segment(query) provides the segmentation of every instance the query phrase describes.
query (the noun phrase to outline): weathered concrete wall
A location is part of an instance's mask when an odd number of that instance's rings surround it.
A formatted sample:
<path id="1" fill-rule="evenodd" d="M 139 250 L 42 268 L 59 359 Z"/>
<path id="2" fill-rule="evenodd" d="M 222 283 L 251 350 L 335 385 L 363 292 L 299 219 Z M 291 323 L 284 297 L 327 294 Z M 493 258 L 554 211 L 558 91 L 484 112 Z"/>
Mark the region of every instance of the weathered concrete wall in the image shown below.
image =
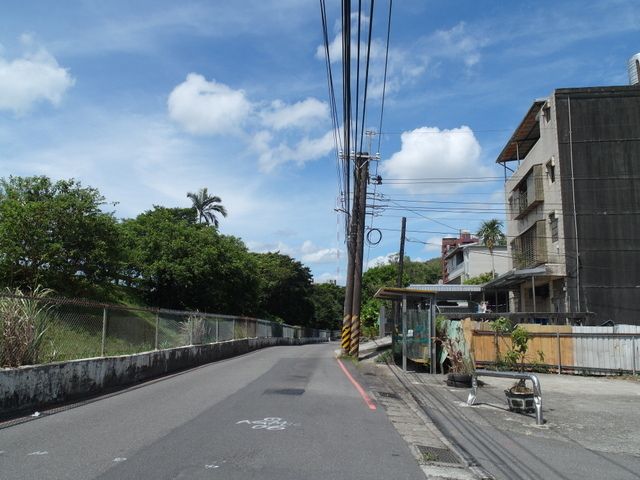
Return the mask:
<path id="1" fill-rule="evenodd" d="M 110 388 L 128 385 L 165 374 L 200 365 L 244 354 L 254 350 L 277 345 L 295 345 L 327 341 L 323 339 L 255 338 L 161 350 L 129 355 L 86 359 L 24 367 L 0 369 L 0 414 L 4 414 L 38 408 L 103 392 Z"/>

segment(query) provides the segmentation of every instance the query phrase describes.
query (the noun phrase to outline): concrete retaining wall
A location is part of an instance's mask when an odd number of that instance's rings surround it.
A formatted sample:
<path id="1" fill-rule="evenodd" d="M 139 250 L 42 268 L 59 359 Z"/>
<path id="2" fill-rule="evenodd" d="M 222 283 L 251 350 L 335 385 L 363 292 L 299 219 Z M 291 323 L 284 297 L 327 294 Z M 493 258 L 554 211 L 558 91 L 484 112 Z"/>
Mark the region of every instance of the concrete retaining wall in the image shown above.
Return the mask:
<path id="1" fill-rule="evenodd" d="M 0 369 L 0 415 L 38 408 L 103 392 L 108 389 L 128 385 L 148 379 L 184 369 L 244 354 L 254 350 L 277 345 L 296 345 L 326 341 L 325 339 L 253 338 L 203 345 L 199 345 L 120 356 L 94 358 L 14 368 Z"/>

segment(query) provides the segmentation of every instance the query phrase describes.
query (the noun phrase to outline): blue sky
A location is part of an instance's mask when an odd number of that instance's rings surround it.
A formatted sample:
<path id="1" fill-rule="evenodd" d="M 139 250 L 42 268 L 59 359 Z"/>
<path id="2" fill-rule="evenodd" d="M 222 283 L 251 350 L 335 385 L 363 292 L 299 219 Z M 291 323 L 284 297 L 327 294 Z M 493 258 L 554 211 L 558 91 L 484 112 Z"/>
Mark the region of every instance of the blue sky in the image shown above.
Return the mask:
<path id="1" fill-rule="evenodd" d="M 183 207 L 191 205 L 185 194 L 204 187 L 221 198 L 230 215 L 220 221 L 220 232 L 241 238 L 253 252 L 281 251 L 308 265 L 318 282 L 336 279 L 343 285 L 346 262 L 342 213 L 335 211 L 341 193 L 329 103 L 319 2 L 298 0 L 136 1 L 51 1 L 0 2 L 0 177 L 46 175 L 55 180 L 72 178 L 100 190 L 118 218 L 132 218 L 156 205 Z M 376 194 L 376 216 L 367 219 L 374 245 L 367 246 L 364 259 L 372 266 L 399 250 L 401 218 L 407 216 L 406 254 L 416 261 L 438 257 L 440 239 L 464 229 L 475 231 L 483 220 L 503 217 L 503 170 L 493 162 L 535 98 L 546 97 L 556 88 L 628 84 L 626 60 L 640 50 L 640 3 L 636 0 L 539 1 L 535 2 L 395 0 L 392 11 L 388 70 L 381 130 L 381 96 L 389 2 L 379 0 L 374 11 L 371 73 L 365 129 L 375 131 L 371 150 L 381 154 L 371 173 L 381 174 L 384 183 L 369 189 Z M 340 2 L 326 2 L 336 87 L 340 93 Z"/>

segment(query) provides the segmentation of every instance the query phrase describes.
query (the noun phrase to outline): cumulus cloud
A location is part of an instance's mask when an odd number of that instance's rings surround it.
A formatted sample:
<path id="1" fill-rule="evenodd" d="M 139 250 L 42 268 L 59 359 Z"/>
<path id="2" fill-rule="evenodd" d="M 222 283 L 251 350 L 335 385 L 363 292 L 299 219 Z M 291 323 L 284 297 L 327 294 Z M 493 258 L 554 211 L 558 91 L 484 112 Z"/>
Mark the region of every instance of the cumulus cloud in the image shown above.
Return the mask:
<path id="1" fill-rule="evenodd" d="M 171 118 L 178 122 L 188 133 L 212 135 L 216 134 L 239 133 L 241 126 L 250 114 L 253 107 L 242 90 L 234 90 L 227 86 L 214 80 L 209 82 L 202 75 L 190 73 L 184 82 L 174 88 L 168 99 L 168 107 Z"/>
<path id="2" fill-rule="evenodd" d="M 234 134 L 247 141 L 248 153 L 257 157 L 261 170 L 268 172 L 280 165 L 291 162 L 300 165 L 327 155 L 334 147 L 334 139 L 332 130 L 317 138 L 301 134 L 301 131 L 317 130 L 330 121 L 328 105 L 314 98 L 308 98 L 293 104 L 288 104 L 280 100 L 275 100 L 261 108 L 258 103 L 252 103 L 242 90 L 235 90 L 224 84 L 214 81 L 208 81 L 201 75 L 192 73 L 187 76 L 186 81 L 175 87 L 168 98 L 168 114 L 186 131 L 193 134 L 208 135 Z"/>
<path id="3" fill-rule="evenodd" d="M 316 124 L 318 120 L 327 120 L 329 117 L 329 109 L 327 104 L 314 98 L 308 98 L 305 100 L 291 105 L 287 105 L 283 102 L 279 100 L 272 102 L 270 106 L 261 111 L 260 115 L 264 125 L 274 129 L 279 130 L 291 127 L 303 128 L 310 127 Z"/>
<path id="4" fill-rule="evenodd" d="M 339 254 L 339 248 L 325 248 L 315 245 L 310 241 L 305 241 L 303 244 L 301 249 L 302 257 L 301 261 L 305 264 L 335 264 Z"/>
<path id="5" fill-rule="evenodd" d="M 24 35 L 21 40 L 29 50 L 21 58 L 10 60 L 0 57 L 0 110 L 9 110 L 18 115 L 27 114 L 38 102 L 48 102 L 55 106 L 60 105 L 67 90 L 74 85 L 75 79 L 69 74 L 68 69 L 62 68 L 53 56 L 43 48 L 35 44 L 30 36 Z"/>
<path id="6" fill-rule="evenodd" d="M 261 170 L 268 172 L 280 165 L 288 162 L 292 162 L 302 166 L 305 162 L 321 158 L 329 153 L 335 147 L 333 132 L 329 131 L 323 136 L 319 138 L 312 138 L 306 137 L 291 146 L 287 143 L 283 141 L 276 145 L 278 139 L 268 131 L 262 131 L 255 134 L 251 143 L 250 150 L 258 155 L 258 159 Z"/>
<path id="7" fill-rule="evenodd" d="M 380 168 L 384 178 L 392 179 L 425 180 L 441 178 L 468 178 L 475 175 L 487 175 L 486 168 L 479 163 L 481 148 L 471 129 L 466 126 L 450 130 L 441 130 L 435 127 L 422 127 L 412 131 L 403 133 L 401 137 L 401 150 L 393 154 L 391 158 L 381 163 Z M 461 185 L 452 180 L 441 183 L 398 182 L 395 186 L 412 193 L 454 192 L 461 189 Z"/>

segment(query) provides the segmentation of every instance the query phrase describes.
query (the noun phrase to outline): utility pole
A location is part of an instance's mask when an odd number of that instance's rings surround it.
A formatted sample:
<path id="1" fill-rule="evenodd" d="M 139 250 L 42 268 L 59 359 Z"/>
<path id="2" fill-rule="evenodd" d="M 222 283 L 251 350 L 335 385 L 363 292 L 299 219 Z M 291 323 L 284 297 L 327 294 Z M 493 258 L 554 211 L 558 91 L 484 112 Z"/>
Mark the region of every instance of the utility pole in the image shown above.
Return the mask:
<path id="1" fill-rule="evenodd" d="M 403 217 L 401 226 L 400 249 L 398 260 L 398 273 L 396 285 L 397 288 L 402 288 L 403 286 L 404 253 L 405 244 L 406 228 L 406 217 Z M 400 325 L 401 307 L 401 301 L 396 301 L 394 307 L 394 326 Z"/>
<path id="2" fill-rule="evenodd" d="M 350 163 L 351 139 L 351 81 L 350 77 L 351 59 L 351 0 L 344 0 L 342 14 L 342 54 L 343 76 L 343 137 L 344 153 L 347 157 L 346 161 Z M 355 240 L 352 236 L 354 231 L 352 227 L 353 221 L 353 214 L 349 219 L 346 236 L 348 259 L 347 273 L 342 335 L 341 342 L 342 354 L 349 354 L 351 341 L 351 315 L 353 295 L 353 284 L 352 280 L 354 269 Z M 345 195 L 350 195 L 348 185 Z"/>
<path id="3" fill-rule="evenodd" d="M 367 151 L 354 154 L 353 160 L 354 168 L 353 172 L 354 182 L 354 189 L 352 207 L 347 235 L 348 260 L 342 338 L 342 353 L 357 357 L 359 350 L 360 326 L 361 297 L 365 223 L 367 186 L 369 178 L 369 163 L 371 159 Z"/>
<path id="4" fill-rule="evenodd" d="M 352 217 L 353 223 L 355 230 L 350 233 L 355 236 L 354 266 L 352 279 L 351 279 L 353 286 L 352 290 L 351 313 L 350 329 L 351 335 L 349 354 L 355 357 L 359 355 L 361 297 L 363 264 L 364 242 L 367 186 L 369 178 L 369 164 L 370 158 L 368 152 L 356 153 L 354 171 L 354 201 Z"/>

